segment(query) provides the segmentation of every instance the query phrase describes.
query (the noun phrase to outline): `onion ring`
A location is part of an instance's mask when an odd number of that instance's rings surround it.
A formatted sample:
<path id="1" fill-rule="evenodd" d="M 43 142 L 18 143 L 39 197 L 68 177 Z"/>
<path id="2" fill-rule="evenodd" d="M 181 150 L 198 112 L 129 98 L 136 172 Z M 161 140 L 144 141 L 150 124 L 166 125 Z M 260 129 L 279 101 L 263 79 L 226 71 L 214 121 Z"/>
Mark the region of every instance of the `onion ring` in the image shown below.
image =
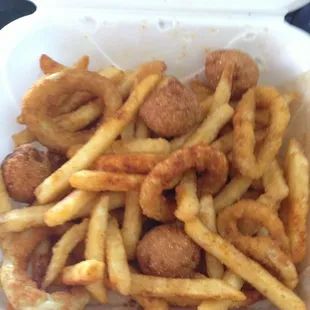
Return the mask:
<path id="1" fill-rule="evenodd" d="M 169 221 L 174 219 L 174 213 L 176 206 L 175 200 L 170 200 L 164 197 L 161 193 L 164 189 L 167 189 L 172 180 L 179 176 L 183 173 L 192 168 L 196 168 L 197 172 L 202 172 L 207 169 L 207 175 L 203 177 L 205 186 L 204 191 L 213 192 L 214 188 L 218 188 L 224 185 L 226 181 L 228 172 L 228 165 L 226 157 L 223 153 L 218 151 L 207 145 L 202 144 L 178 150 L 173 153 L 167 158 L 156 165 L 146 177 L 141 186 L 140 199 L 140 203 L 144 214 L 149 217 L 164 222 Z"/>
<path id="2" fill-rule="evenodd" d="M 219 214 L 217 222 L 219 233 L 223 238 L 227 239 L 246 255 L 255 259 L 265 266 L 279 274 L 286 286 L 293 289 L 297 284 L 298 280 L 297 272 L 294 265 L 287 253 L 289 253 L 289 242 L 284 230 L 283 224 L 276 214 L 267 207 L 259 203 L 252 200 L 242 200 L 226 209 Z M 269 237 L 260 236 L 252 237 L 248 235 L 242 235 L 239 231 L 237 224 L 240 219 L 249 220 L 260 223 L 260 225 L 268 229 Z"/>
<path id="3" fill-rule="evenodd" d="M 78 69 L 66 69 L 60 72 L 50 75 L 38 81 L 24 96 L 22 108 L 22 117 L 25 123 L 38 139 L 40 143 L 49 148 L 64 154 L 72 145 L 84 143 L 90 138 L 92 131 L 81 131 L 73 133 L 65 130 L 56 124 L 49 115 L 49 111 L 51 108 L 51 104 L 57 105 L 57 99 L 64 94 L 71 94 L 77 90 L 90 92 L 101 99 L 105 106 L 104 112 L 105 116 L 111 116 L 122 104 L 122 99 L 120 95 L 112 82 L 96 73 Z"/>
<path id="4" fill-rule="evenodd" d="M 19 310 L 26 309 L 30 310 L 41 309 L 51 309 L 64 310 L 68 309 L 75 310 L 82 310 L 89 301 L 89 295 L 83 288 L 79 289 L 74 289 L 71 293 L 67 292 L 58 292 L 49 294 L 42 290 L 38 289 L 36 283 L 30 279 L 27 273 L 28 262 L 31 254 L 37 245 L 51 233 L 51 230 L 46 228 L 37 228 L 35 229 L 30 229 L 20 233 L 14 233 L 7 235 L 2 244 L 2 248 L 4 256 L 1 275 L 1 280 L 3 289 L 14 309 Z"/>
<path id="5" fill-rule="evenodd" d="M 266 93 L 264 92 L 265 88 L 251 89 L 243 95 L 242 99 L 237 107 L 233 118 L 234 132 L 233 155 L 233 161 L 236 168 L 240 171 L 242 175 L 247 176 L 253 179 L 259 179 L 268 167 L 280 148 L 282 143 L 282 139 L 290 118 L 290 114 L 288 105 L 284 97 L 279 94 L 276 90 L 268 87 Z M 255 137 L 254 133 L 255 119 L 255 107 L 264 107 L 268 106 L 270 113 L 270 123 L 267 135 L 259 150 L 257 155 L 255 155 Z"/>

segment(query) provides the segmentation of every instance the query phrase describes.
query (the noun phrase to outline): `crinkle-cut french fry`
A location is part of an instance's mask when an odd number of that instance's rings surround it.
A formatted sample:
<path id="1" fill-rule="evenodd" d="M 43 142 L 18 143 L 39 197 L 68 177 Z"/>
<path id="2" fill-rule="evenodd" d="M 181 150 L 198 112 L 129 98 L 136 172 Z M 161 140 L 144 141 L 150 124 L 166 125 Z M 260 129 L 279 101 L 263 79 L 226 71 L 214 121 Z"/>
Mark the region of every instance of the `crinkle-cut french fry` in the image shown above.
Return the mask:
<path id="1" fill-rule="evenodd" d="M 77 265 L 69 266 L 65 267 L 62 272 L 62 282 L 67 285 L 88 285 L 96 282 L 102 280 L 103 282 L 104 270 L 104 263 L 93 259 L 91 260 L 86 260 L 76 264 Z"/>
<path id="2" fill-rule="evenodd" d="M 224 208 L 232 204 L 243 196 L 247 191 L 251 184 L 252 180 L 252 179 L 249 178 L 241 175 L 242 174 L 238 174 L 230 180 L 230 181 L 221 191 L 214 199 L 214 206 L 217 213 L 218 213 Z"/>
<path id="3" fill-rule="evenodd" d="M 87 231 L 88 225 L 88 219 L 84 219 L 82 223 L 72 226 L 60 239 L 54 246 L 52 250 L 53 251 L 53 255 L 46 272 L 42 285 L 43 288 L 46 288 L 53 283 L 64 267 L 70 253 L 80 241 L 84 239 Z"/>
<path id="4" fill-rule="evenodd" d="M 179 184 L 176 188 L 176 194 L 177 208 L 175 212 L 175 216 L 180 220 L 185 222 L 194 218 L 198 214 L 200 207 L 199 201 L 197 195 L 197 179 L 195 170 L 190 170 L 184 174 Z"/>
<path id="5" fill-rule="evenodd" d="M 88 142 L 68 161 L 50 176 L 47 178 L 36 188 L 35 193 L 37 198 L 40 203 L 45 203 L 51 201 L 68 188 L 70 178 L 73 173 L 88 167 L 106 150 L 110 147 L 112 143 L 126 126 L 128 124 L 135 118 L 139 108 L 152 90 L 161 79 L 161 75 L 150 75 L 140 82 L 134 90 L 124 105 L 111 117 L 101 124 L 101 125 Z"/>
<path id="6" fill-rule="evenodd" d="M 213 199 L 211 195 L 203 195 L 200 200 L 200 208 L 198 216 L 203 224 L 211 231 L 215 233 L 217 232 L 216 219 L 216 214 L 213 203 Z M 207 273 L 210 278 L 222 279 L 224 272 L 224 268 L 221 262 L 216 258 L 212 255 L 206 252 L 205 255 Z"/>
<path id="7" fill-rule="evenodd" d="M 132 260 L 135 259 L 136 250 L 137 244 L 140 238 L 142 230 L 142 215 L 141 208 L 139 202 L 139 192 L 132 191 L 126 193 L 124 218 L 123 220 L 122 231 L 121 229 L 124 244 L 128 260 Z"/>
<path id="8" fill-rule="evenodd" d="M 57 203 L 51 208 L 47 211 L 45 215 L 44 220 L 46 224 L 51 227 L 63 224 L 68 221 L 72 219 L 83 207 L 91 201 L 96 198 L 97 194 L 94 192 L 90 192 L 79 190 L 74 190 L 67 196 Z"/>
<path id="9" fill-rule="evenodd" d="M 178 279 L 149 276 L 138 274 L 132 274 L 131 295 L 143 295 L 161 298 L 178 296 L 179 297 L 189 297 L 202 300 L 207 299 L 221 300 L 226 299 L 237 300 L 245 300 L 244 294 L 228 285 L 221 280 L 205 278 L 203 279 L 184 279 L 176 278 Z"/>
<path id="10" fill-rule="evenodd" d="M 103 263 L 102 270 L 103 278 L 105 274 L 105 270 L 104 259 L 106 250 L 105 249 L 105 243 L 107 231 L 108 221 L 109 199 L 109 194 L 102 194 L 98 200 L 91 214 L 86 241 L 85 258 L 89 260 L 94 259 Z M 106 303 L 108 299 L 107 298 L 107 293 L 106 289 L 104 285 L 103 279 L 99 280 L 86 286 L 86 288 L 92 295 L 95 298 L 102 303 Z"/>
<path id="11" fill-rule="evenodd" d="M 129 295 L 131 290 L 131 275 L 129 267 L 127 260 L 126 252 L 121 234 L 116 220 L 112 217 L 111 217 L 108 224 L 107 237 L 106 241 L 107 253 L 107 259 L 109 279 L 112 286 L 115 289 L 119 292 L 124 295 Z"/>
<path id="12" fill-rule="evenodd" d="M 213 233 L 204 226 L 198 218 L 192 221 L 185 223 L 185 230 L 190 237 L 200 246 L 206 251 L 215 256 L 233 272 L 241 278 L 248 282 L 273 303 L 282 310 L 289 310 L 293 309 L 304 310 L 306 309 L 304 302 L 292 291 L 285 286 L 264 269 L 264 268 L 257 263 L 247 257 L 239 251 L 231 244 L 223 239 L 218 235 Z"/>

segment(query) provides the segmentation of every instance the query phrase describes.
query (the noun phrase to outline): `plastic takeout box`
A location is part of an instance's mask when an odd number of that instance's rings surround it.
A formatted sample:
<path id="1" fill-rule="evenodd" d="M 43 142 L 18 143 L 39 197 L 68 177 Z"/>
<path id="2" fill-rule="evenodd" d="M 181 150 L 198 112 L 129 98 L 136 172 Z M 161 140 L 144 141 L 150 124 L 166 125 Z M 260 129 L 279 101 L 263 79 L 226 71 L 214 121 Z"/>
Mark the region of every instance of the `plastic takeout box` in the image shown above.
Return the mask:
<path id="1" fill-rule="evenodd" d="M 306 153 L 310 156 L 310 147 L 308 129 L 308 121 L 310 114 L 310 37 L 305 33 L 285 23 L 283 15 L 309 2 L 302 0 L 262 0 L 258 1 L 226 0 L 211 1 L 207 0 L 158 0 L 154 1 L 140 0 L 133 1 L 115 0 L 53 0 L 36 0 L 37 10 L 33 15 L 22 18 L 10 24 L 0 32 L 0 154 L 1 160 L 14 149 L 11 136 L 23 128 L 15 120 L 19 114 L 21 101 L 24 93 L 42 74 L 39 67 L 39 58 L 42 53 L 47 54 L 63 64 L 70 65 L 84 54 L 90 55 L 90 71 L 111 65 L 126 69 L 133 69 L 143 62 L 154 59 L 164 60 L 168 66 L 168 73 L 176 76 L 185 82 L 196 75 L 203 76 L 205 55 L 212 50 L 222 48 L 235 48 L 248 52 L 260 66 L 260 82 L 272 85 L 283 85 L 282 89 L 297 90 L 303 95 L 292 107 L 292 116 L 288 135 L 297 137 L 304 145 Z M 302 275 L 299 287 L 299 293 L 310 308 L 310 266 L 310 254 L 308 249 L 308 258 L 299 268 Z M 113 309 L 126 309 L 130 307 L 123 298 L 113 295 L 111 301 Z M 258 309 L 274 309 L 264 303 L 254 307 Z M 0 309 L 4 309 L 6 303 L 3 294 L 0 298 Z"/>

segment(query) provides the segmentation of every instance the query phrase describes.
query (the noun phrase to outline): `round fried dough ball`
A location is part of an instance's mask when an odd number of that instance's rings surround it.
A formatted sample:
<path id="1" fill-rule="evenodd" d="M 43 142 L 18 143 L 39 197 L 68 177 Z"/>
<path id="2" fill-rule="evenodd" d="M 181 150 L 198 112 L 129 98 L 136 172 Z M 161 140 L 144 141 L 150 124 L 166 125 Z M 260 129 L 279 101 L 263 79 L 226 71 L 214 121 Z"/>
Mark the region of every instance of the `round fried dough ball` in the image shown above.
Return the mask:
<path id="1" fill-rule="evenodd" d="M 205 67 L 205 71 L 207 82 L 207 86 L 212 89 L 215 90 L 221 77 L 221 75 L 227 63 L 234 63 L 235 66 L 234 69 L 232 91 L 232 99 L 236 100 L 240 99 L 245 92 L 250 88 L 256 85 L 258 80 L 259 74 L 259 70 L 257 65 L 251 57 L 245 53 L 238 50 L 218 50 L 209 54 L 206 58 Z"/>
<path id="2" fill-rule="evenodd" d="M 174 224 L 164 224 L 156 227 L 148 232 L 138 243 L 136 255 L 141 269 L 144 274 L 158 276 L 174 278 L 185 278 L 190 277 L 200 261 L 200 247 L 194 243 L 184 231 L 184 229 Z"/>
<path id="3" fill-rule="evenodd" d="M 9 194 L 14 200 L 21 202 L 29 203 L 33 202 L 35 198 L 34 191 L 37 186 L 41 184 L 43 180 L 49 176 L 52 172 L 51 164 L 46 153 L 40 151 L 30 144 L 26 144 L 20 146 L 14 150 L 15 151 L 6 157 L 2 165 L 3 176 L 6 187 Z"/>
<path id="4" fill-rule="evenodd" d="M 193 92 L 184 87 L 177 79 L 171 77 L 166 79 L 159 86 L 148 98 L 140 108 L 140 115 L 150 129 L 162 137 L 172 137 L 181 135 L 185 133 L 200 121 L 202 109 Z"/>

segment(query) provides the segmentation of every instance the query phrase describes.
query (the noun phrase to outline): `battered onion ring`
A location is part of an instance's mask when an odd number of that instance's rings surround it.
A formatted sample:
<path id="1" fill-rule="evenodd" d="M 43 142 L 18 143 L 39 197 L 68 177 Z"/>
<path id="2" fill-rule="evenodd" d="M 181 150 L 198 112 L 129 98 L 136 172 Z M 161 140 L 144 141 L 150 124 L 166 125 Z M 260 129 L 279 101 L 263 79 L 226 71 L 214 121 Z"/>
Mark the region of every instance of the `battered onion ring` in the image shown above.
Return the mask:
<path id="1" fill-rule="evenodd" d="M 268 87 L 260 87 L 256 89 L 252 88 L 247 93 L 243 95 L 242 99 L 238 105 L 233 119 L 234 129 L 233 158 L 234 165 L 240 171 L 242 175 L 247 176 L 253 179 L 259 179 L 268 167 L 280 148 L 282 143 L 282 139 L 290 118 L 289 108 L 284 97 L 279 94 L 274 88 Z M 270 112 L 270 122 L 267 135 L 260 148 L 256 156 L 254 151 L 255 145 L 254 125 L 255 127 L 255 106 L 260 107 L 268 107 Z"/>
<path id="2" fill-rule="evenodd" d="M 105 116 L 111 116 L 122 104 L 122 99 L 120 95 L 112 82 L 96 73 L 78 69 L 65 69 L 64 71 L 47 76 L 35 83 L 33 87 L 24 96 L 22 108 L 22 117 L 25 123 L 38 139 L 40 143 L 53 150 L 64 153 L 73 145 L 85 143 L 90 137 L 92 130 L 86 130 L 73 133 L 65 130 L 59 126 L 51 119 L 49 109 L 57 107 L 57 99 L 62 95 L 67 94 L 71 94 L 77 91 L 84 91 L 92 93 L 94 96 L 99 97 L 105 106 L 104 113 Z"/>
<path id="3" fill-rule="evenodd" d="M 37 288 L 37 284 L 28 277 L 27 270 L 30 255 L 38 244 L 48 236 L 51 230 L 44 228 L 37 228 L 35 229 L 30 229 L 20 233 L 14 233 L 7 235 L 2 244 L 2 248 L 4 256 L 2 266 L 1 279 L 2 287 L 9 301 L 12 305 L 14 309 L 19 310 L 25 309 L 30 310 L 40 309 L 75 310 L 82 310 L 89 301 L 89 296 L 85 289 L 75 289 L 71 292 L 58 292 L 51 294 Z"/>
<path id="4" fill-rule="evenodd" d="M 284 230 L 283 224 L 276 214 L 269 208 L 259 203 L 252 200 L 241 200 L 230 207 L 225 209 L 219 214 L 217 222 L 219 234 L 224 238 L 227 239 L 246 255 L 255 259 L 263 265 L 279 274 L 286 286 L 293 289 L 297 284 L 298 280 L 297 272 L 294 265 L 287 253 L 289 253 L 289 242 Z M 242 235 L 239 231 L 237 222 L 244 219 L 256 222 L 267 229 L 269 233 L 269 237 L 259 236 L 254 237 L 247 235 Z"/>
<path id="5" fill-rule="evenodd" d="M 173 180 L 189 169 L 194 168 L 200 173 L 206 170 L 206 176 L 203 176 L 204 180 L 204 185 L 209 187 L 208 192 L 213 192 L 214 188 L 218 188 L 224 185 L 226 181 L 228 172 L 228 163 L 226 157 L 222 152 L 218 151 L 207 145 L 200 144 L 191 147 L 178 150 L 173 153 L 167 158 L 156 165 L 146 177 L 141 186 L 140 198 L 140 202 L 143 212 L 146 216 L 162 222 L 170 221 L 174 219 L 174 213 L 176 206 L 176 201 L 166 198 L 161 194 L 164 189 L 167 189 Z"/>

